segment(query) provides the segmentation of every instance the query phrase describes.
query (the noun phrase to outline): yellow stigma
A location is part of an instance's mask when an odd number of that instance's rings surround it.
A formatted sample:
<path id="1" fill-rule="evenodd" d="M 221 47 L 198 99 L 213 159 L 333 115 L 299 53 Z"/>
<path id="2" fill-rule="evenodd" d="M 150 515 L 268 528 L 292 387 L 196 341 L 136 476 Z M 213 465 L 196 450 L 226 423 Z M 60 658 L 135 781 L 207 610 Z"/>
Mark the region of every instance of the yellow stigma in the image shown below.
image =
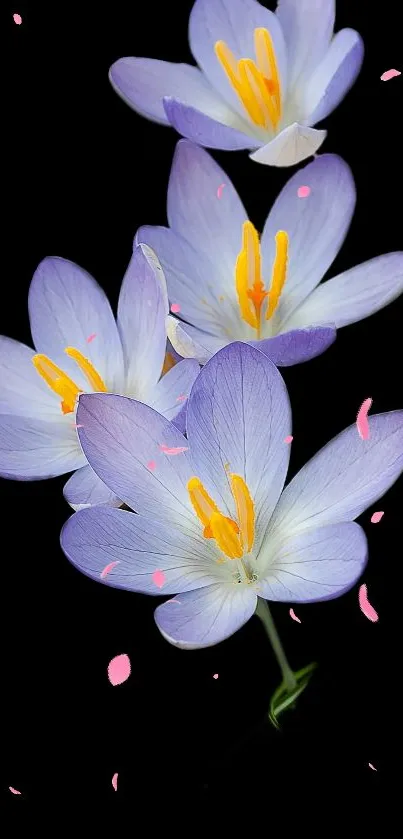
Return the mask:
<path id="1" fill-rule="evenodd" d="M 209 495 L 199 478 L 193 476 L 187 484 L 190 500 L 195 511 L 203 526 L 203 534 L 205 538 L 213 538 L 222 552 L 230 559 L 240 559 L 252 550 L 254 539 L 254 525 L 255 521 L 254 506 L 248 487 L 242 477 L 230 473 L 229 478 L 231 490 L 233 495 L 237 512 L 238 522 L 222 514 L 218 507 Z"/>
<path id="2" fill-rule="evenodd" d="M 266 28 L 255 28 L 254 33 L 254 39 L 256 62 L 248 58 L 241 58 L 237 62 L 232 52 L 224 41 L 217 41 L 215 45 L 215 53 L 229 81 L 239 98 L 251 121 L 256 125 L 263 128 L 276 130 L 282 116 L 281 89 L 276 57 L 271 36 Z"/>
<path id="3" fill-rule="evenodd" d="M 173 353 L 167 352 L 166 352 L 163 366 L 162 371 L 162 376 L 166 374 L 172 367 L 176 365 L 176 360 L 172 354 Z"/>
<path id="4" fill-rule="evenodd" d="M 253 328 L 257 330 L 257 340 L 261 338 L 261 315 L 262 307 L 265 297 L 269 298 L 266 314 L 266 319 L 270 318 L 277 307 L 287 274 L 288 246 L 288 234 L 284 231 L 279 231 L 276 235 L 276 254 L 272 271 L 272 280 L 270 290 L 265 288 L 261 275 L 261 254 L 258 234 L 250 220 L 243 223 L 242 236 L 242 248 L 236 260 L 235 273 L 235 282 L 241 317 Z"/>
<path id="5" fill-rule="evenodd" d="M 39 375 L 43 378 L 46 383 L 61 399 L 61 409 L 64 414 L 70 413 L 74 411 L 77 398 L 82 391 L 68 375 L 60 368 L 56 365 L 44 354 L 36 354 L 32 359 L 35 368 Z M 84 357 L 81 352 L 69 346 L 65 351 L 68 355 L 74 359 L 79 367 L 85 375 L 90 385 L 94 391 L 108 392 L 102 379 L 89 360 Z"/>

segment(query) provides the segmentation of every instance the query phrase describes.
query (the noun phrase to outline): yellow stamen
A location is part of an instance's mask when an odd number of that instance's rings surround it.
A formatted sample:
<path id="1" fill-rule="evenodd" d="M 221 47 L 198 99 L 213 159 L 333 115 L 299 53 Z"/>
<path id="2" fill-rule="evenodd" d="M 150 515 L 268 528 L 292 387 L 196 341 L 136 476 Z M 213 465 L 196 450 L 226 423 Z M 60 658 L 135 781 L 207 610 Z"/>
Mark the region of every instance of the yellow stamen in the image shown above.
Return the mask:
<path id="1" fill-rule="evenodd" d="M 101 377 L 92 364 L 80 351 L 72 347 L 68 347 L 64 349 L 68 356 L 74 359 L 86 377 L 90 385 L 94 391 L 103 392 L 107 392 L 107 389 Z"/>
<path id="2" fill-rule="evenodd" d="M 46 383 L 62 400 L 61 407 L 63 414 L 69 413 L 74 411 L 76 400 L 81 390 L 69 376 L 68 376 L 44 354 L 37 354 L 32 358 L 32 362 L 39 375 L 43 378 Z"/>
<path id="3" fill-rule="evenodd" d="M 188 482 L 187 487 L 192 505 L 198 517 L 206 529 L 209 526 L 211 518 L 214 513 L 219 513 L 219 509 L 204 487 L 200 479 L 196 477 L 192 477 Z"/>
<path id="4" fill-rule="evenodd" d="M 212 535 L 221 551 L 230 559 L 240 559 L 243 555 L 243 548 L 239 537 L 236 533 L 231 525 L 231 520 L 224 516 L 219 512 L 214 512 L 211 518 L 210 524 Z"/>
<path id="5" fill-rule="evenodd" d="M 164 375 L 176 364 L 176 360 L 172 354 L 173 353 L 167 352 L 166 352 L 163 366 L 162 371 L 162 375 Z"/>
<path id="6" fill-rule="evenodd" d="M 261 277 L 261 259 L 258 233 L 251 222 L 247 221 L 243 225 L 243 236 L 242 249 L 238 256 L 236 264 L 236 289 L 242 318 L 257 331 L 259 340 L 260 334 L 261 308 L 264 300 L 268 293 L 265 289 Z"/>
<path id="7" fill-rule="evenodd" d="M 278 304 L 282 290 L 286 280 L 287 275 L 288 247 L 289 240 L 288 235 L 285 231 L 278 231 L 275 237 L 276 243 L 276 253 L 272 271 L 272 279 L 269 294 L 269 301 L 266 313 L 266 319 L 269 319 L 273 314 Z"/>
<path id="8" fill-rule="evenodd" d="M 237 517 L 239 524 L 240 538 L 244 554 L 250 552 L 253 546 L 255 530 L 255 519 L 254 504 L 247 485 L 241 476 L 234 474 L 229 475 L 231 490 L 235 501 L 237 512 Z"/>
<path id="9" fill-rule="evenodd" d="M 249 117 L 254 124 L 265 129 L 271 128 L 276 130 L 281 119 L 281 92 L 280 81 L 273 43 L 269 31 L 263 28 L 257 28 L 254 32 L 256 62 L 249 58 L 242 58 L 237 62 L 232 52 L 224 41 L 217 41 L 215 45 L 216 56 Z"/>

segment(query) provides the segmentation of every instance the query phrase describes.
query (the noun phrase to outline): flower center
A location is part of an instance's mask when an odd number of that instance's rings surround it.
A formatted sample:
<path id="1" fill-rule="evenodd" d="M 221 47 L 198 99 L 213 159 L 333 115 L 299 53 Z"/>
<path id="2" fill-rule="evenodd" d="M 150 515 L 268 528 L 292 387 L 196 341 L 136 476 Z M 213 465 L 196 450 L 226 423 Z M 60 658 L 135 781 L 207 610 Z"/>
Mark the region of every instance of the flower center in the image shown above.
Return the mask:
<path id="1" fill-rule="evenodd" d="M 245 321 L 257 331 L 257 338 L 260 339 L 262 306 L 267 296 L 268 298 L 265 319 L 270 319 L 275 311 L 279 301 L 287 276 L 288 246 L 288 234 L 284 231 L 278 231 L 275 237 L 276 245 L 276 252 L 272 270 L 272 276 L 270 289 L 266 289 L 261 276 L 261 256 L 258 232 L 249 220 L 243 223 L 242 240 L 242 248 L 237 257 L 235 269 L 235 281 L 239 304 L 241 317 Z"/>
<path id="2" fill-rule="evenodd" d="M 251 551 L 254 543 L 255 521 L 254 504 L 247 485 L 241 476 L 228 473 L 228 477 L 235 504 L 237 521 L 229 517 L 224 516 L 208 493 L 198 477 L 192 477 L 188 482 L 187 486 L 191 503 L 199 519 L 203 525 L 203 537 L 208 538 L 213 538 L 222 553 L 230 560 L 237 560 L 238 577 L 243 581 L 248 583 L 253 581 L 253 575 L 247 562 L 243 561 L 244 556 Z M 227 559 L 219 559 L 219 563 L 227 562 Z"/>
<path id="3" fill-rule="evenodd" d="M 255 28 L 254 33 L 254 41 L 256 60 L 242 58 L 238 61 L 224 41 L 216 41 L 215 46 L 215 53 L 229 81 L 239 98 L 249 117 L 254 124 L 263 128 L 276 130 L 282 116 L 281 89 L 276 57 L 271 36 L 266 28 Z"/>
<path id="4" fill-rule="evenodd" d="M 77 398 L 82 391 L 68 375 L 60 368 L 56 365 L 44 354 L 36 354 L 32 359 L 35 368 L 39 375 L 43 378 L 46 383 L 61 399 L 61 408 L 63 415 L 74 411 Z M 107 389 L 101 377 L 92 364 L 81 352 L 72 347 L 68 347 L 64 349 L 68 356 L 73 358 L 86 377 L 92 389 L 97 392 L 107 392 Z"/>

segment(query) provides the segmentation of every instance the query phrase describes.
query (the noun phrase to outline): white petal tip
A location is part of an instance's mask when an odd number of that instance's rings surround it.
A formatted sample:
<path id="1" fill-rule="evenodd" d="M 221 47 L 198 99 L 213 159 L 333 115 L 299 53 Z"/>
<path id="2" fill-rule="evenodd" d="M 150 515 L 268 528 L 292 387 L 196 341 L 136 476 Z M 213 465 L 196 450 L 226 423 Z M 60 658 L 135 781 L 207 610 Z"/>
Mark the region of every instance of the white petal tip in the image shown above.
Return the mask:
<path id="1" fill-rule="evenodd" d="M 319 130 L 304 126 L 294 123 L 286 128 L 273 140 L 250 155 L 250 158 L 254 161 L 266 165 L 285 167 L 295 165 L 315 154 L 326 138 L 327 132 L 324 130 Z"/>

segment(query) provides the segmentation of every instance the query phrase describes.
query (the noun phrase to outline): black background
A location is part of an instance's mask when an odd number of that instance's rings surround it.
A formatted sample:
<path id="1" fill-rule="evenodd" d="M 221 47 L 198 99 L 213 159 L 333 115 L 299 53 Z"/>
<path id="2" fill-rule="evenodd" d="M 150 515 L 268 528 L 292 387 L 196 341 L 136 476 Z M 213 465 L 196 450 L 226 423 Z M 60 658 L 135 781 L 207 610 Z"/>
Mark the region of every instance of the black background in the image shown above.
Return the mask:
<path id="1" fill-rule="evenodd" d="M 30 803 L 56 804 L 73 810 L 86 803 L 130 812 L 135 835 L 142 835 L 137 819 L 153 824 L 158 812 L 174 827 L 189 807 L 198 820 L 200 812 L 247 813 L 250 828 L 261 821 L 297 830 L 314 825 L 320 803 L 332 814 L 346 812 L 353 801 L 372 815 L 392 785 L 401 729 L 396 680 L 400 665 L 401 573 L 398 545 L 400 483 L 358 519 L 369 537 L 370 561 L 363 577 L 381 620 L 370 624 L 358 607 L 358 586 L 337 601 L 295 607 L 302 624 L 291 621 L 286 604 L 273 604 L 273 613 L 291 664 L 297 669 L 315 659 L 320 666 L 314 681 L 284 721 L 281 734 L 269 726 L 257 728 L 280 677 L 276 662 L 256 617 L 227 642 L 203 651 L 181 652 L 162 640 L 153 622 L 153 608 L 163 600 L 114 590 L 79 575 L 59 549 L 59 532 L 70 511 L 62 496 L 63 478 L 35 483 L 0 481 L 2 546 L 1 594 L 3 699 L 2 798 L 14 812 Z M 59 255 L 75 261 L 94 275 L 116 305 L 120 282 L 131 255 L 133 235 L 140 224 L 165 224 L 165 196 L 171 160 L 178 137 L 173 130 L 143 120 L 119 99 L 108 83 L 108 68 L 119 56 L 143 55 L 175 61 L 192 61 L 186 39 L 190 2 L 137 4 L 116 1 L 112 4 L 17 3 L 0 13 L 8 51 L 3 74 L 3 201 L 5 220 L 2 246 L 5 259 L 1 289 L 0 332 L 30 345 L 26 295 L 35 266 L 47 255 Z M 392 67 L 403 70 L 397 3 L 337 2 L 337 29 L 348 25 L 361 31 L 367 51 L 359 82 L 325 123 L 329 135 L 320 151 L 338 152 L 351 165 L 358 189 L 357 209 L 347 240 L 331 271 L 332 275 L 402 245 L 401 78 L 380 82 L 381 73 Z M 398 300 L 378 314 L 339 331 L 336 343 L 320 358 L 282 372 L 290 393 L 294 419 L 290 477 L 329 439 L 352 422 L 363 399 L 371 396 L 375 413 L 400 407 L 402 302 Z M 254 224 L 261 229 L 273 199 L 294 170 L 275 170 L 251 162 L 246 152 L 213 152 L 238 189 Z M 112 688 L 107 679 L 108 660 L 121 652 L 130 655 L 133 673 L 125 684 Z M 370 515 L 381 508 L 386 514 L 377 526 L 370 524 Z M 113 773 L 119 773 L 117 794 L 110 785 Z M 14 25 L 12 13 L 22 14 L 22 26 Z M 22 791 L 22 797 L 10 794 L 9 785 Z"/>

